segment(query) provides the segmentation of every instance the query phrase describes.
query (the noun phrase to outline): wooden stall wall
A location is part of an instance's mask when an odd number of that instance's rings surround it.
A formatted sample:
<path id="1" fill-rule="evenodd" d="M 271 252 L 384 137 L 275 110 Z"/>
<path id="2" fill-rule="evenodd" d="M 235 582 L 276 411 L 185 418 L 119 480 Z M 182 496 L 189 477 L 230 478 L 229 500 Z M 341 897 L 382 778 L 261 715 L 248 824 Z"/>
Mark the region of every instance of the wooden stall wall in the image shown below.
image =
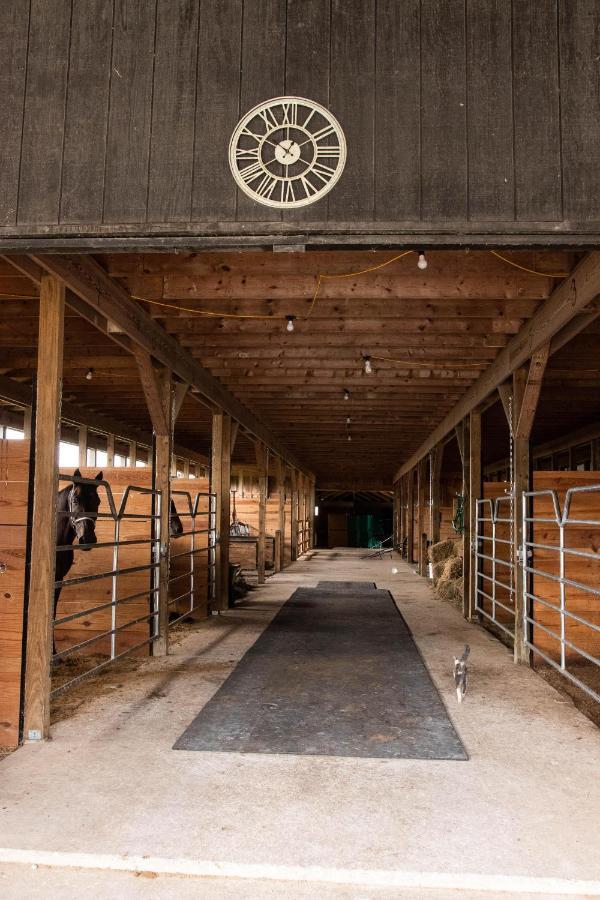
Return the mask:
<path id="1" fill-rule="evenodd" d="M 28 533 L 28 505 L 30 441 L 0 440 L 0 747 L 13 748 L 17 746 L 19 734 L 20 695 L 26 562 L 26 548 Z"/>
<path id="2" fill-rule="evenodd" d="M 462 478 L 458 476 L 453 478 L 443 479 L 441 483 L 440 514 L 440 540 L 456 539 L 459 537 L 453 527 L 452 524 L 456 511 L 456 500 L 457 496 L 462 490 Z"/>
<path id="3" fill-rule="evenodd" d="M 574 494 L 571 504 L 569 518 L 599 522 L 597 526 L 581 525 L 567 525 L 565 532 L 565 547 L 598 554 L 594 561 L 565 553 L 564 576 L 600 591 L 600 492 Z M 561 512 L 564 506 L 566 492 L 570 487 L 600 485 L 600 471 L 541 471 L 533 473 L 535 490 L 557 490 Z M 600 628 L 600 597 L 578 588 L 567 586 L 565 600 L 566 609 Z M 566 616 L 565 639 L 593 655 L 600 658 L 600 633 Z M 560 585 L 550 578 L 534 574 L 532 592 L 556 606 L 560 606 Z M 558 640 L 534 625 L 532 642 L 556 662 L 560 662 L 560 646 Z M 553 551 L 535 549 L 533 559 L 533 566 L 557 577 L 560 572 L 559 555 Z M 532 614 L 535 621 L 560 635 L 560 615 L 534 600 Z M 543 522 L 535 525 L 533 541 L 553 547 L 559 545 L 559 530 L 556 524 Z M 547 495 L 534 499 L 533 516 L 555 519 L 551 497 Z M 567 646 L 566 657 L 569 664 L 585 664 L 585 658 Z"/>

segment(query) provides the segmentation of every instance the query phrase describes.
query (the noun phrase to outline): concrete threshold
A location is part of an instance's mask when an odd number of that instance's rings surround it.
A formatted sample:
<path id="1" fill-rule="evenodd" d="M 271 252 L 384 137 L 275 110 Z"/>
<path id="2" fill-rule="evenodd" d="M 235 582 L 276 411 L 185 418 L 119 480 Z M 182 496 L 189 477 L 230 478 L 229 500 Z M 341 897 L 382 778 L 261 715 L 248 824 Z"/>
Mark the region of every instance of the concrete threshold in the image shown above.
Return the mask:
<path id="1" fill-rule="evenodd" d="M 75 869 L 116 871 L 162 875 L 178 875 L 206 879 L 231 879 L 301 884 L 353 886 L 369 888 L 427 889 L 432 890 L 506 893 L 520 895 L 567 896 L 600 897 L 600 880 L 576 880 L 548 877 L 535 877 L 520 875 L 402 871 L 388 871 L 373 869 L 340 869 L 315 866 L 290 866 L 258 863 L 244 864 L 231 862 L 139 856 L 18 850 L 9 848 L 0 848 L 0 863 Z"/>

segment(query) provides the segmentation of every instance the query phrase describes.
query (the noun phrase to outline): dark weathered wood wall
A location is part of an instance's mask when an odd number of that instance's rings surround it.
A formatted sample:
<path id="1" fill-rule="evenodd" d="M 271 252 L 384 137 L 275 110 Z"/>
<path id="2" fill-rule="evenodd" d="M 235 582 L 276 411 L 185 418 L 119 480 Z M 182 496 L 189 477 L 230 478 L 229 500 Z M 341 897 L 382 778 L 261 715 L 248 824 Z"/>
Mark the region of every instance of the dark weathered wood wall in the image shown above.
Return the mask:
<path id="1" fill-rule="evenodd" d="M 420 234 L 466 233 L 575 235 L 600 233 L 600 70 L 599 66 L 600 4 L 595 0 L 353 0 L 3 0 L 0 4 L 0 90 L 4 123 L 0 165 L 0 239 L 33 234 L 169 235 L 284 234 L 294 230 Z M 341 121 L 349 143 L 345 175 L 326 199 L 290 214 L 260 206 L 236 191 L 227 163 L 228 140 L 240 115 L 258 102 L 284 93 L 305 96 L 327 105 Z"/>

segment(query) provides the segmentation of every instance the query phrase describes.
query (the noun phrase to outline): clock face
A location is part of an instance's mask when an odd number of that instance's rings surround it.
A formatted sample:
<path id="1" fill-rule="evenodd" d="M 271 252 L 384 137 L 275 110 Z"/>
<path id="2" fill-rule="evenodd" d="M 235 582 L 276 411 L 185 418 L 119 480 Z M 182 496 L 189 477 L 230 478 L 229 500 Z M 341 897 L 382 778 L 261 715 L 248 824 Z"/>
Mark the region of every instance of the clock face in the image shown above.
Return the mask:
<path id="1" fill-rule="evenodd" d="M 335 185 L 342 173 L 346 158 L 346 144 L 343 132 L 336 118 L 322 106 L 312 101 L 296 97 L 280 97 L 262 103 L 250 110 L 238 124 L 231 138 L 229 149 L 229 163 L 234 178 L 240 188 L 255 201 L 268 206 L 280 208 L 295 208 L 310 204 L 320 199 Z"/>

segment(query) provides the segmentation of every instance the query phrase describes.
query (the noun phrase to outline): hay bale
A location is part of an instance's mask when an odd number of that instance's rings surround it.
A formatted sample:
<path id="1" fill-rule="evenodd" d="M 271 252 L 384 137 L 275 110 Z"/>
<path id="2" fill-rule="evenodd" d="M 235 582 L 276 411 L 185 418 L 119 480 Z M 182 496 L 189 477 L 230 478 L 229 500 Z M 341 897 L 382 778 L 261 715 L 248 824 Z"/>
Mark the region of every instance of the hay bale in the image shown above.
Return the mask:
<path id="1" fill-rule="evenodd" d="M 450 557 L 446 562 L 445 561 L 443 575 L 444 579 L 455 580 L 463 577 L 463 558 L 460 556 Z"/>
<path id="2" fill-rule="evenodd" d="M 450 603 L 458 608 L 462 608 L 464 581 L 463 577 L 454 580 L 446 579 L 441 579 L 436 588 L 436 594 L 442 601 Z"/>
<path id="3" fill-rule="evenodd" d="M 457 555 L 454 541 L 450 539 L 448 540 L 439 542 L 430 546 L 429 549 L 429 559 L 433 564 L 441 562 L 453 556 Z"/>
<path id="4" fill-rule="evenodd" d="M 432 576 L 434 587 L 438 582 L 441 577 L 442 577 L 446 566 L 447 560 L 443 560 L 439 562 L 432 564 Z"/>

